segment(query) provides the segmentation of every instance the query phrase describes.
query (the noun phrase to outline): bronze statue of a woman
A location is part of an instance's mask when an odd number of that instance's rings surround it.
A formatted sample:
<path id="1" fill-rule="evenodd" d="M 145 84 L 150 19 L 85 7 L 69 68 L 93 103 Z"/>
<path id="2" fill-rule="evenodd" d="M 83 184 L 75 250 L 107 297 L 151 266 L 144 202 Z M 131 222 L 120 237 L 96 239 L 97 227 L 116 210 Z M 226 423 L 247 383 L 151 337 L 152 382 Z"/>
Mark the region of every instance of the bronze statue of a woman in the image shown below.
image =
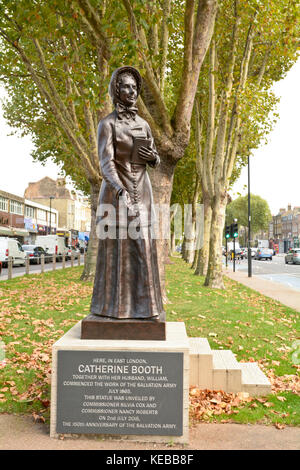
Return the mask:
<path id="1" fill-rule="evenodd" d="M 110 205 L 116 210 L 116 220 L 107 219 L 105 223 L 114 225 L 116 237 L 100 237 L 91 309 L 92 314 L 110 319 L 127 320 L 150 320 L 159 321 L 163 319 L 164 313 L 161 293 L 155 240 L 152 235 L 151 225 L 153 209 L 153 200 L 151 183 L 146 169 L 147 165 L 156 168 L 160 161 L 148 123 L 137 114 L 136 101 L 141 90 L 142 80 L 138 71 L 134 67 L 124 66 L 114 71 L 111 78 L 109 90 L 115 108 L 113 112 L 100 121 L 98 129 L 98 150 L 103 180 L 99 197 L 99 208 Z M 128 217 L 123 221 L 119 216 L 121 201 L 126 208 Z M 137 221 L 135 233 L 140 232 L 140 236 L 130 237 L 129 225 Z"/>

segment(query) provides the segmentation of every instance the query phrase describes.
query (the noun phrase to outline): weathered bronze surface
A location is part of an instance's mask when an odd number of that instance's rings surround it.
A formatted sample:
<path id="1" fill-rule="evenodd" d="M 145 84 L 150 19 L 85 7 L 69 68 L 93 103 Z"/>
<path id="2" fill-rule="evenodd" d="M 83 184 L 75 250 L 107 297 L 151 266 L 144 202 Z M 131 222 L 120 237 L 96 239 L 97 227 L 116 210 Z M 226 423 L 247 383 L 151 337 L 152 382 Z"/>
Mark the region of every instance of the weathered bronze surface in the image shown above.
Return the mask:
<path id="1" fill-rule="evenodd" d="M 93 316 L 93 327 L 98 331 L 103 328 L 102 338 L 115 328 L 124 332 L 122 339 L 127 335 L 129 331 L 143 329 L 151 340 L 151 332 L 160 327 L 153 325 L 164 321 L 164 313 L 161 294 L 156 247 L 156 242 L 152 234 L 151 225 L 153 210 L 153 199 L 151 183 L 146 169 L 147 165 L 156 168 L 160 161 L 148 123 L 138 115 L 135 103 L 141 88 L 142 81 L 139 72 L 131 67 L 121 67 L 113 73 L 110 84 L 110 92 L 115 108 L 113 112 L 100 121 L 98 128 L 98 150 L 103 180 L 99 197 L 99 210 L 109 203 L 116 210 L 116 219 L 106 218 L 107 214 L 99 211 L 98 223 L 104 221 L 109 226 L 114 226 L 116 237 L 100 238 L 91 308 Z M 131 223 L 135 223 L 142 236 L 136 239 L 131 238 L 128 232 Z M 125 221 L 119 217 L 121 210 L 121 203 L 126 206 L 127 217 Z M 112 323 L 109 329 L 107 322 L 100 321 L 99 327 L 94 325 L 97 318 L 111 319 Z M 91 331 L 91 321 L 86 319 L 83 331 Z M 138 323 L 125 323 L 126 320 L 138 319 Z"/>
<path id="2" fill-rule="evenodd" d="M 165 321 L 157 321 L 133 319 L 121 320 L 91 314 L 82 320 L 81 329 L 81 339 L 93 339 L 128 340 L 160 340 L 164 341 L 166 338 Z"/>

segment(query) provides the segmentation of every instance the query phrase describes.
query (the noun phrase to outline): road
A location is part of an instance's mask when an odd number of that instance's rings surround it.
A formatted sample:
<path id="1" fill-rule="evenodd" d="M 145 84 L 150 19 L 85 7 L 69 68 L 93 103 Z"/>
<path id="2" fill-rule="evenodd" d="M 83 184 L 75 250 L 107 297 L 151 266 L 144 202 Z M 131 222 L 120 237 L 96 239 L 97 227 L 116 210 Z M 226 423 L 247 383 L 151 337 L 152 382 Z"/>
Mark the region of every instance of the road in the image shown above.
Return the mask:
<path id="1" fill-rule="evenodd" d="M 21 276 L 25 274 L 25 267 L 21 266 L 14 266 L 13 269 L 13 277 L 17 277 Z M 30 263 L 29 270 L 29 274 L 40 273 L 41 271 L 41 265 L 31 264 Z M 0 281 L 3 280 L 7 280 L 8 274 L 8 270 L 7 268 L 3 268 L 0 277 Z M 46 263 L 44 266 L 44 272 L 53 270 L 53 264 L 51 263 Z M 62 269 L 64 263 L 60 262 L 56 262 L 56 269 Z M 71 267 L 71 260 L 69 260 L 65 262 L 65 267 Z M 81 255 L 80 264 L 83 265 L 84 263 L 84 259 L 83 255 Z M 78 261 L 76 258 L 74 261 L 74 266 L 78 266 Z"/>
<path id="2" fill-rule="evenodd" d="M 273 257 L 272 261 L 264 261 L 252 260 L 252 274 L 258 277 L 280 283 L 293 289 L 300 291 L 300 265 L 285 264 L 283 255 L 280 255 Z M 236 271 L 242 271 L 247 272 L 248 268 L 248 260 L 243 260 L 236 263 Z M 21 276 L 25 274 L 25 267 L 13 267 L 13 277 Z M 41 265 L 30 265 L 30 273 L 37 273 L 41 272 Z M 1 273 L 0 280 L 7 280 L 7 268 L 3 268 Z M 51 263 L 44 265 L 44 271 L 52 271 L 53 267 Z M 56 269 L 62 269 L 62 262 L 56 262 Z M 66 261 L 66 268 L 71 266 L 71 260 Z M 78 260 L 74 260 L 74 266 L 78 266 Z M 232 262 L 228 262 L 228 268 L 232 267 Z M 83 254 L 81 257 L 81 264 L 83 264 Z"/>
<path id="3" fill-rule="evenodd" d="M 272 261 L 260 260 L 260 261 L 252 259 L 252 274 L 261 278 L 277 282 L 284 285 L 296 290 L 300 290 L 300 265 L 285 264 L 284 255 L 276 255 L 278 256 L 273 256 Z M 243 271 L 247 272 L 248 268 L 248 260 L 243 260 L 236 263 L 236 271 Z M 232 267 L 232 262 L 229 262 L 227 266 Z"/>

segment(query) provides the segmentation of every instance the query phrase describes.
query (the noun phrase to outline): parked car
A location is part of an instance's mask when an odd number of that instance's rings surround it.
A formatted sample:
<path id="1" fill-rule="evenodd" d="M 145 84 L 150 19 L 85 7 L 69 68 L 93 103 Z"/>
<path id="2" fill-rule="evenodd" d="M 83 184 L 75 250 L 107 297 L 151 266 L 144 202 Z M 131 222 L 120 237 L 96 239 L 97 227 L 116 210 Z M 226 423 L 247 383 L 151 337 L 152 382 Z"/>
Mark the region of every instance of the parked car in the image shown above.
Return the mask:
<path id="1" fill-rule="evenodd" d="M 285 256 L 285 264 L 291 263 L 294 264 L 300 264 L 300 248 L 294 248 L 296 249 L 291 249 Z"/>
<path id="2" fill-rule="evenodd" d="M 264 260 L 262 259 L 268 260 L 272 260 L 272 256 L 273 250 L 271 250 L 267 248 L 258 248 L 254 257 L 254 259 L 259 260 Z"/>
<path id="3" fill-rule="evenodd" d="M 56 255 L 56 259 L 57 261 L 61 261 L 64 253 L 67 257 L 68 255 L 68 250 L 65 244 L 64 237 L 62 237 L 55 235 L 45 235 L 43 236 L 37 236 L 36 239 L 36 245 L 39 246 L 43 247 L 45 251 L 46 251 L 48 256 L 53 256 L 54 253 Z"/>
<path id="4" fill-rule="evenodd" d="M 73 252 L 74 259 L 78 259 L 79 254 L 81 253 L 80 249 L 77 248 L 73 246 L 69 245 L 67 247 L 68 251 L 67 256 L 68 259 L 72 259 L 71 258 Z"/>
<path id="5" fill-rule="evenodd" d="M 20 265 L 25 266 L 26 262 L 26 255 L 21 245 L 18 240 L 12 238 L 6 237 L 0 237 L 0 260 L 5 268 L 8 263 L 8 259 L 11 255 L 13 263 L 13 266 Z"/>
<path id="6" fill-rule="evenodd" d="M 45 258 L 45 263 L 50 262 L 50 258 L 47 254 L 43 247 L 38 246 L 34 245 L 22 245 L 22 247 L 25 253 L 29 258 L 30 265 L 31 264 L 40 264 L 41 262 L 41 255 L 44 254 Z"/>

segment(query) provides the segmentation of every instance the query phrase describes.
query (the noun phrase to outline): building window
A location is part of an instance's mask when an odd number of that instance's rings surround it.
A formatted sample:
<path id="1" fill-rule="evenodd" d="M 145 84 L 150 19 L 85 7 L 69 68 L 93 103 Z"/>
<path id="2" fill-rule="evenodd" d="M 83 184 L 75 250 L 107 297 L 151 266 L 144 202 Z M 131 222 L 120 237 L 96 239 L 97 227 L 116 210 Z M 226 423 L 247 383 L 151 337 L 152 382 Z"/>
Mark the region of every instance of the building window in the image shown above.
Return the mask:
<path id="1" fill-rule="evenodd" d="M 51 210 L 51 224 L 56 224 L 56 213 L 53 213 Z M 48 220 L 50 224 L 50 211 L 48 214 Z"/>
<path id="2" fill-rule="evenodd" d="M 20 202 L 13 200 L 11 200 L 10 203 L 10 212 L 14 214 L 23 215 L 23 204 L 20 203 Z"/>
<path id="3" fill-rule="evenodd" d="M 8 209 L 8 199 L 1 196 L 0 197 L 0 210 L 2 211 L 6 211 L 7 213 Z"/>
<path id="4" fill-rule="evenodd" d="M 29 218 L 34 218 L 34 208 L 29 206 L 25 206 L 25 216 Z"/>
<path id="5" fill-rule="evenodd" d="M 37 209 L 37 218 L 43 221 L 46 221 L 46 212 L 45 210 Z"/>

